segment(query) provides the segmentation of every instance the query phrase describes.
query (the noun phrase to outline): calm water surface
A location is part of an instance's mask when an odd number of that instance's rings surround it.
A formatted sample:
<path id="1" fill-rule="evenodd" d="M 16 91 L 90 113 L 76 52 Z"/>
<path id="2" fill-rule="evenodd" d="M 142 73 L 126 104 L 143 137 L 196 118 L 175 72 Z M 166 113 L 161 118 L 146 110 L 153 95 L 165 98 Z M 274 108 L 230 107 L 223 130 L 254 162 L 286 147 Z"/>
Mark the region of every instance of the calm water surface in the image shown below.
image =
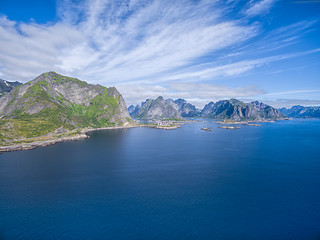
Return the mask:
<path id="1" fill-rule="evenodd" d="M 261 127 L 252 127 L 246 126 L 236 130 L 218 129 L 215 122 L 197 123 L 184 125 L 179 129 L 169 131 L 156 129 L 142 128 L 103 131 L 91 133 L 90 139 L 75 142 L 69 142 L 32 150 L 0 154 L 0 239 L 162 239 L 242 239 L 277 240 L 288 239 L 315 240 L 320 239 L 320 120 L 293 120 L 273 123 L 263 123 Z M 203 127 L 212 127 L 213 131 L 207 132 L 199 129 Z"/>

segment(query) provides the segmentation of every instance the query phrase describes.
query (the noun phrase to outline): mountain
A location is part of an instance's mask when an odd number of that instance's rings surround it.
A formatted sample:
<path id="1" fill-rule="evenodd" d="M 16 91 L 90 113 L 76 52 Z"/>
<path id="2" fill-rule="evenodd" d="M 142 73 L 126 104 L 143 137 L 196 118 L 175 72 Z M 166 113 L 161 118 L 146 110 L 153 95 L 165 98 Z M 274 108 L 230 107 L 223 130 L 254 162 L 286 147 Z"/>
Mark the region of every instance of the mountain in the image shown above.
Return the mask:
<path id="1" fill-rule="evenodd" d="M 139 105 L 133 106 L 135 105 L 131 105 L 128 109 L 128 111 L 131 117 L 132 116 L 134 115 L 139 111 L 140 107 Z"/>
<path id="2" fill-rule="evenodd" d="M 201 113 L 202 117 L 218 119 L 227 119 L 236 121 L 253 120 L 271 120 L 282 119 L 286 117 L 281 114 L 278 110 L 270 106 L 257 101 L 249 103 L 245 103 L 236 99 L 231 99 L 229 100 L 222 100 L 215 103 L 211 102 L 204 107 Z"/>
<path id="3" fill-rule="evenodd" d="M 113 87 L 107 88 L 100 85 L 92 85 L 74 78 L 63 76 L 54 72 L 48 72 L 41 75 L 29 82 L 22 85 L 18 86 L 12 91 L 8 93 L 0 99 L 0 140 L 10 141 L 20 138 L 29 138 L 42 136 L 59 132 L 64 132 L 86 127 L 93 128 L 112 126 L 119 126 L 131 121 L 125 102 L 120 93 Z"/>
<path id="4" fill-rule="evenodd" d="M 142 103 L 140 109 L 138 105 L 134 111 L 132 107 L 129 107 L 131 112 L 131 116 L 134 118 L 139 119 L 182 119 L 182 117 L 179 112 L 178 110 L 178 106 L 174 104 L 173 100 L 169 99 L 170 100 L 166 100 L 161 96 L 160 96 L 154 100 L 152 99 L 148 99 L 144 102 Z"/>
<path id="5" fill-rule="evenodd" d="M 200 116 L 201 111 L 197 109 L 196 108 L 195 106 L 187 102 L 186 100 L 182 99 L 178 99 L 172 102 L 178 106 L 178 111 L 182 117 L 196 117 Z"/>
<path id="6" fill-rule="evenodd" d="M 214 109 L 214 104 L 215 106 L 214 102 L 209 102 L 211 103 L 206 104 L 202 110 L 200 114 L 201 117 L 210 117 L 211 114 L 212 116 Z"/>
<path id="7" fill-rule="evenodd" d="M 161 96 L 154 100 L 148 99 L 140 105 L 142 106 L 137 105 L 135 106 L 131 105 L 128 109 L 129 113 L 133 118 L 142 119 L 156 119 L 154 118 L 163 119 L 178 118 L 180 119 L 184 117 L 195 117 L 200 116 L 200 110 L 196 109 L 196 107 L 183 99 L 179 99 L 175 100 L 171 99 L 164 100 Z"/>
<path id="8" fill-rule="evenodd" d="M 278 110 L 284 115 L 289 117 L 298 118 L 320 118 L 320 107 L 315 107 L 317 106 L 311 107 L 306 107 L 297 105 L 287 109 L 288 108 L 282 108 Z"/>
<path id="9" fill-rule="evenodd" d="M 23 83 L 17 82 L 19 81 L 14 82 L 6 81 L 7 80 L 0 79 L 0 97 L 4 95 L 8 92 L 10 92 L 13 88 L 22 84 Z"/>

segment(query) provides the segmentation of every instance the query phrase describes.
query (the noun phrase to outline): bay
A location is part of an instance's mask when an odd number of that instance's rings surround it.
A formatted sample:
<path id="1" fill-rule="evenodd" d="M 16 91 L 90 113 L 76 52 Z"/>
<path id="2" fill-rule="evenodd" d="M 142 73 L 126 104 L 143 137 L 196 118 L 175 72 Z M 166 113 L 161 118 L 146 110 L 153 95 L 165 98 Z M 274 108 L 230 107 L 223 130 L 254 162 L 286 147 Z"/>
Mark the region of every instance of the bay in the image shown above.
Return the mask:
<path id="1" fill-rule="evenodd" d="M 166 130 L 147 128 L 119 129 L 92 132 L 89 139 L 73 142 L 67 142 L 32 150 L 6 153 L 0 155 L 0 239 L 263 239 L 292 239 L 315 240 L 320 238 L 320 120 L 294 120 L 271 123 L 262 123 L 262 127 L 244 126 L 239 129 L 220 129 L 215 121 L 187 124 L 176 130 Z M 210 127 L 212 131 L 202 131 L 203 127 Z"/>

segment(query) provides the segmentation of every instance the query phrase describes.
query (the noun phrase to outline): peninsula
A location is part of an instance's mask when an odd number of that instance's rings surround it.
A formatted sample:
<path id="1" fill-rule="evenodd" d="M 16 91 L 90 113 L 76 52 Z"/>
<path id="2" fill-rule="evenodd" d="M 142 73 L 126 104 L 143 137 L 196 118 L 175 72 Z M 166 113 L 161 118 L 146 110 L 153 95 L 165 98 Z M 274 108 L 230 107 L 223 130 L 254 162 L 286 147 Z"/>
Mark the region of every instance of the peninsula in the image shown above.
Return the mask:
<path id="1" fill-rule="evenodd" d="M 33 80 L 21 85 L 17 86 L 0 98 L 0 151 L 9 151 L 13 149 L 27 149 L 35 146 L 52 144 L 56 142 L 81 139 L 86 137 L 85 133 L 91 129 L 96 129 L 116 127 L 130 127 L 133 122 L 128 112 L 125 101 L 117 89 L 113 87 L 107 88 L 100 85 L 92 85 L 78 79 L 65 76 L 52 72 L 48 72 L 42 74 Z"/>

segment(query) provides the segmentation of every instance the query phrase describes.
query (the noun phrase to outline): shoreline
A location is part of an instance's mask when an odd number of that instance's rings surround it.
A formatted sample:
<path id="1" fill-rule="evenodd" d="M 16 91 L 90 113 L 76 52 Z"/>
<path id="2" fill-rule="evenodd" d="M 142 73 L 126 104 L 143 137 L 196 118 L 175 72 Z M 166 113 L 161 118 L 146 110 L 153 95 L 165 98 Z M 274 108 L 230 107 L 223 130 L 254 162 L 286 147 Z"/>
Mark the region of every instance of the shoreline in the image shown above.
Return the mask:
<path id="1" fill-rule="evenodd" d="M 16 151 L 25 150 L 29 150 L 34 149 L 38 147 L 43 147 L 53 145 L 57 143 L 65 142 L 70 141 L 77 141 L 89 138 L 90 137 L 88 133 L 96 131 L 108 130 L 121 129 L 126 129 L 140 127 L 146 127 L 159 129 L 170 130 L 176 129 L 180 127 L 180 125 L 170 126 L 156 126 L 145 124 L 128 124 L 121 126 L 117 126 L 98 128 L 91 128 L 77 129 L 80 133 L 81 134 L 76 134 L 72 136 L 58 137 L 60 136 L 52 136 L 53 138 L 52 139 L 44 140 L 39 140 L 40 137 L 36 138 L 35 141 L 26 143 L 21 143 L 10 145 L 4 146 L 0 146 L 0 154 L 2 153 Z"/>
<path id="2" fill-rule="evenodd" d="M 229 120 L 225 121 L 217 121 L 218 124 L 236 125 L 247 125 L 251 126 L 258 125 L 260 123 L 273 123 L 279 121 L 292 120 L 289 118 L 279 118 L 281 119 L 269 120 L 264 119 L 258 120 L 241 121 L 233 121 Z"/>
<path id="3" fill-rule="evenodd" d="M 6 152 L 16 151 L 23 150 L 30 150 L 39 147 L 43 147 L 51 145 L 62 142 L 72 141 L 76 141 L 88 138 L 89 136 L 84 133 L 83 134 L 79 134 L 74 136 L 66 137 L 59 138 L 41 141 L 36 141 L 28 143 L 22 143 L 13 145 L 1 146 L 0 147 L 0 154 Z"/>
<path id="4" fill-rule="evenodd" d="M 25 150 L 29 150 L 34 149 L 38 147 L 43 147 L 56 144 L 57 143 L 65 142 L 70 141 L 77 141 L 89 138 L 88 132 L 89 133 L 95 131 L 107 130 L 118 129 L 132 128 L 141 126 L 130 124 L 123 126 L 108 127 L 100 128 L 91 128 L 77 129 L 80 133 L 81 134 L 76 134 L 72 136 L 58 137 L 60 136 L 51 136 L 56 138 L 45 140 L 39 140 L 39 138 L 36 138 L 36 140 L 32 142 L 26 143 L 21 143 L 10 145 L 4 146 L 0 146 L 0 154 L 2 153 L 14 151 Z"/>
<path id="5" fill-rule="evenodd" d="M 88 133 L 95 131 L 107 130 L 120 129 L 134 128 L 139 127 L 146 127 L 158 129 L 168 130 L 172 130 L 180 128 L 180 124 L 186 124 L 191 122 L 185 122 L 177 125 L 167 126 L 161 126 L 149 124 L 129 123 L 122 126 L 117 126 L 98 128 L 91 128 L 75 129 L 81 134 L 77 134 L 70 136 L 52 136 L 52 139 L 43 140 L 39 140 L 40 137 L 35 138 L 35 141 L 15 144 L 12 145 L 0 146 L 0 154 L 7 152 L 23 150 L 29 150 L 34 149 L 38 147 L 43 147 L 51 145 L 58 143 L 70 141 L 77 141 L 89 138 Z M 236 122 L 232 122 L 226 121 L 228 122 L 219 121 L 218 124 L 225 124 L 229 125 L 236 124 L 242 124 L 254 126 L 259 124 L 253 124 L 251 123 L 272 122 L 276 121 L 258 121 Z M 236 129 L 239 127 L 233 127 L 223 126 L 218 128 Z M 24 141 L 29 139 L 20 139 Z M 280 119 L 283 120 L 290 120 L 288 119 Z"/>

